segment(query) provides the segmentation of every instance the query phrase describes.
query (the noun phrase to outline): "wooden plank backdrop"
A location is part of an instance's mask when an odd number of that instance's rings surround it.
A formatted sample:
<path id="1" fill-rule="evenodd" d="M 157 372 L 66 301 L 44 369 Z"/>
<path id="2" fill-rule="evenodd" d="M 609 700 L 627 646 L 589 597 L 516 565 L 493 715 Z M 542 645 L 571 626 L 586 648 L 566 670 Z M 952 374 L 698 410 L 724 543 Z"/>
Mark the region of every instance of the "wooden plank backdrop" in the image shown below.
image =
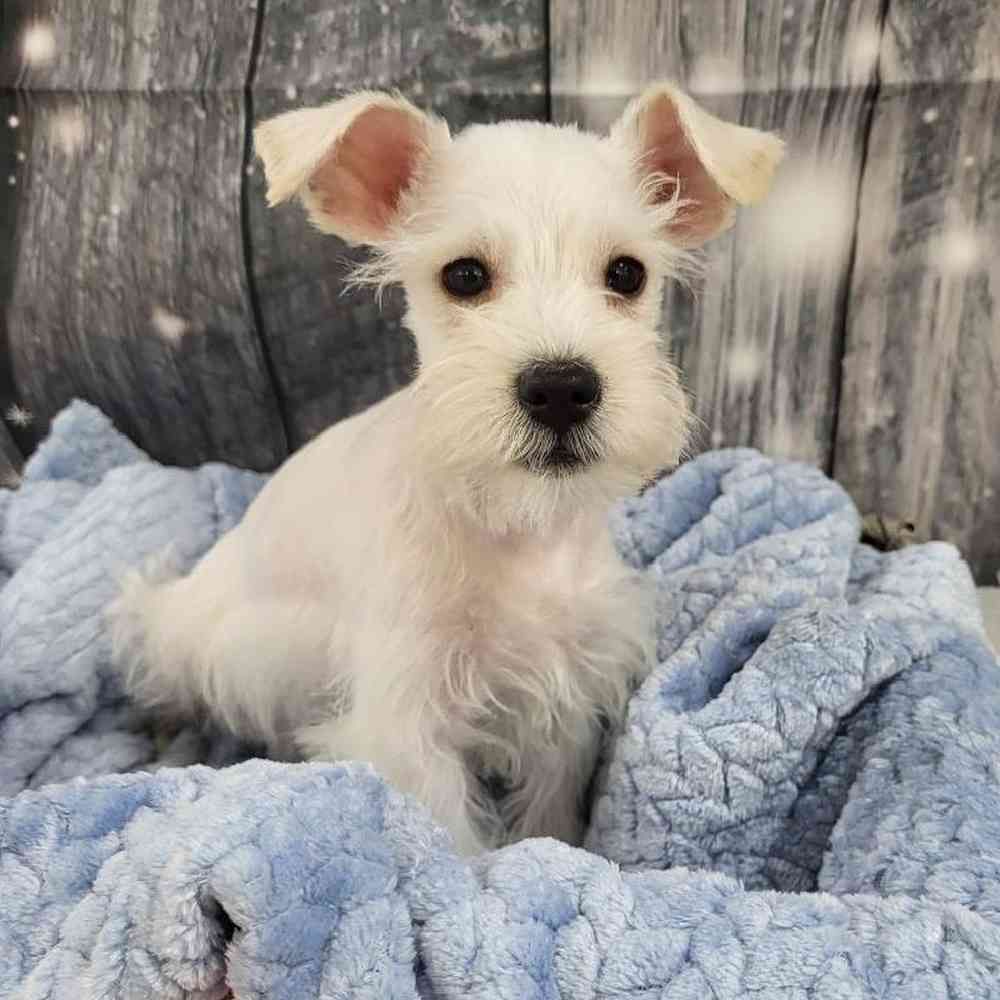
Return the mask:
<path id="1" fill-rule="evenodd" d="M 17 187 L 17 169 L 20 164 L 19 155 L 24 156 L 18 145 L 16 130 L 9 128 L 8 123 L 16 114 L 18 103 L 14 92 L 0 92 L 0 419 L 7 414 L 17 394 L 11 367 L 8 360 L 8 315 L 4 304 L 10 301 L 19 255 L 19 235 L 15 223 L 20 193 Z M 11 475 L 19 469 L 23 461 L 23 452 L 32 445 L 32 440 L 19 441 L 20 429 L 13 423 L 1 423 L 4 461 L 0 476 L 12 482 Z M 14 178 L 15 184 L 8 183 L 10 176 Z"/>
<path id="2" fill-rule="evenodd" d="M 857 236 L 857 259 L 850 292 L 835 473 L 864 507 L 915 522 L 922 538 L 944 538 L 960 546 L 982 582 L 997 583 L 1000 566 L 1000 261 L 995 250 L 1000 243 L 1000 5 L 966 0 L 920 4 L 891 3 L 880 52 L 880 81 L 864 170 Z"/>
<path id="3" fill-rule="evenodd" d="M 256 26 L 254 7 L 246 0 L 219 5 L 207 0 L 134 4 L 124 0 L 98 5 L 58 0 L 22 19 L 22 67 L 16 72 L 18 145 L 25 158 L 16 167 L 19 256 L 6 306 L 8 363 L 13 373 L 19 410 L 33 415 L 31 430 L 42 435 L 52 417 L 73 395 L 91 399 L 156 458 L 188 465 L 216 458 L 255 468 L 271 468 L 287 454 L 286 436 L 254 319 L 246 275 L 241 203 L 248 122 L 243 94 Z M 32 57 L 30 30 L 47 32 L 48 58 Z"/>
<path id="4" fill-rule="evenodd" d="M 18 395 L 9 358 L 8 310 L 5 305 L 10 301 L 20 254 L 20 235 L 16 220 L 23 189 L 18 188 L 20 168 L 26 159 L 21 132 L 11 124 L 20 125 L 18 110 L 18 94 L 13 85 L 23 58 L 14 40 L 23 37 L 24 25 L 23 11 L 0 1 L 0 419 L 3 423 L 4 460 L 2 474 L 4 481 L 14 483 L 23 461 L 23 455 L 33 446 L 35 438 L 22 428 L 21 410 L 12 408 Z M 16 422 L 7 419 L 8 412 L 18 417 Z"/>
<path id="5" fill-rule="evenodd" d="M 52 91 L 155 92 L 165 91 L 242 90 L 246 79 L 258 0 L 226 0 L 225 4 L 201 0 L 105 0 L 91 4 L 76 0 L 5 0 L 2 6 L 7 54 L 0 61 L 0 86 Z"/>
<path id="6" fill-rule="evenodd" d="M 366 292 L 344 294 L 345 276 L 357 253 L 312 231 L 293 207 L 269 211 L 249 140 L 251 123 L 295 105 L 316 103 L 358 87 L 395 87 L 459 127 L 468 121 L 549 117 L 603 130 L 644 83 L 666 76 L 677 79 L 717 112 L 784 133 L 790 149 L 773 197 L 706 250 L 703 275 L 689 288 L 671 287 L 664 302 L 665 323 L 705 424 L 699 445 L 748 444 L 822 465 L 847 485 L 863 509 L 916 520 L 922 533 L 958 542 L 985 582 L 1000 569 L 1000 354 L 998 264 L 991 250 L 1000 236 L 1000 4 L 991 0 L 372 0 L 106 0 L 0 0 L 0 253 L 0 480 L 7 483 L 70 395 L 89 397 L 154 456 L 184 465 L 215 458 L 266 470 L 325 427 L 386 395 L 411 377 L 415 360 L 398 291 L 379 310 Z"/>

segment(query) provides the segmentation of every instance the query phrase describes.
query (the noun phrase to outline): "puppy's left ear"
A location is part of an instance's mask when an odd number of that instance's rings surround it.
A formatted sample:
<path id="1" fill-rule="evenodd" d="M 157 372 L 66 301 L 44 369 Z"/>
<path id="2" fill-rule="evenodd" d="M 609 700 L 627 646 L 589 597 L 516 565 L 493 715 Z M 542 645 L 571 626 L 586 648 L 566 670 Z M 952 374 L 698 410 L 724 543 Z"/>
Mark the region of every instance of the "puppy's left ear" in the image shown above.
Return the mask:
<path id="1" fill-rule="evenodd" d="M 323 232 L 336 234 L 349 242 L 374 245 L 388 238 L 398 220 L 404 196 L 416 183 L 434 152 L 450 141 L 447 125 L 438 118 L 424 113 L 400 96 L 380 92 L 362 91 L 318 107 L 289 111 L 258 126 L 254 132 L 256 151 L 263 162 L 268 183 L 267 201 L 272 206 L 296 196 L 303 202 L 313 223 Z"/>
<path id="2" fill-rule="evenodd" d="M 635 157 L 642 182 L 652 181 L 655 202 L 661 203 L 677 199 L 678 210 L 667 226 L 666 237 L 679 246 L 690 248 L 700 245 L 730 226 L 736 205 L 757 204 L 768 193 L 776 167 L 783 156 L 784 144 L 776 135 L 724 121 L 709 113 L 673 84 L 659 83 L 648 88 L 630 103 L 611 130 L 611 140 L 625 145 Z"/>

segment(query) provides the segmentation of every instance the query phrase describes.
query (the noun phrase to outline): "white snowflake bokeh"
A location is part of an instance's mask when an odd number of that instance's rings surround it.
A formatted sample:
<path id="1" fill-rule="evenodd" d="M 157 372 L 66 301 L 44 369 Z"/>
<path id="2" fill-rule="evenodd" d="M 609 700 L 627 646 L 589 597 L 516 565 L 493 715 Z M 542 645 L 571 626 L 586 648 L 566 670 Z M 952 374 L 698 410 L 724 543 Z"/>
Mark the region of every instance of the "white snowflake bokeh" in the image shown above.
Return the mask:
<path id="1" fill-rule="evenodd" d="M 695 63 L 687 85 L 693 94 L 709 95 L 740 94 L 745 90 L 745 83 L 741 64 L 728 57 L 722 56 L 707 56 L 698 59 Z"/>
<path id="2" fill-rule="evenodd" d="M 878 26 L 874 23 L 867 23 L 856 30 L 851 36 L 847 43 L 846 49 L 848 54 L 850 76 L 857 82 L 865 82 L 870 79 L 878 62 L 881 50 L 882 36 Z"/>
<path id="3" fill-rule="evenodd" d="M 855 220 L 856 198 L 853 175 L 845 166 L 814 161 L 790 162 L 780 171 L 772 193 L 762 206 L 749 213 L 748 223 L 753 230 L 752 237 L 768 265 L 780 273 L 796 273 L 802 269 L 823 270 L 843 255 L 851 240 Z"/>
<path id="4" fill-rule="evenodd" d="M 188 321 L 159 305 L 154 305 L 151 315 L 151 321 L 155 330 L 164 339 L 172 343 L 178 343 L 190 329 L 190 325 Z"/>
<path id="5" fill-rule="evenodd" d="M 5 417 L 6 421 L 14 426 L 21 428 L 27 427 L 32 423 L 34 418 L 32 413 L 26 408 L 16 403 L 9 406 L 5 413 Z"/>
<path id="6" fill-rule="evenodd" d="M 587 63 L 579 81 L 566 91 L 557 84 L 553 84 L 553 94 L 567 93 L 571 96 L 605 98 L 611 97 L 630 98 L 640 90 L 640 82 L 626 71 L 625 62 L 609 55 L 604 58 L 597 58 Z"/>
<path id="7" fill-rule="evenodd" d="M 763 353 L 752 344 L 744 342 L 735 345 L 726 352 L 726 365 L 729 383 L 735 386 L 744 387 L 748 386 L 756 381 L 763 367 L 764 359 Z"/>
<path id="8" fill-rule="evenodd" d="M 55 33 L 51 24 L 42 20 L 28 26 L 24 33 L 22 40 L 22 51 L 24 59 L 29 65 L 37 67 L 45 65 L 52 61 L 56 52 L 56 42 Z"/>
<path id="9" fill-rule="evenodd" d="M 968 273 L 989 256 L 989 248 L 987 242 L 974 226 L 955 223 L 946 227 L 936 242 L 931 259 L 932 266 L 942 274 L 958 276 Z"/>
<path id="10" fill-rule="evenodd" d="M 861 418 L 868 430 L 882 429 L 888 426 L 897 413 L 895 403 L 890 397 L 880 397 L 868 403 L 867 408 L 861 412 Z"/>
<path id="11" fill-rule="evenodd" d="M 75 155 L 85 143 L 87 129 L 86 120 L 81 108 L 74 106 L 69 106 L 58 110 L 53 116 L 49 123 L 49 137 L 52 144 L 68 157 Z"/>

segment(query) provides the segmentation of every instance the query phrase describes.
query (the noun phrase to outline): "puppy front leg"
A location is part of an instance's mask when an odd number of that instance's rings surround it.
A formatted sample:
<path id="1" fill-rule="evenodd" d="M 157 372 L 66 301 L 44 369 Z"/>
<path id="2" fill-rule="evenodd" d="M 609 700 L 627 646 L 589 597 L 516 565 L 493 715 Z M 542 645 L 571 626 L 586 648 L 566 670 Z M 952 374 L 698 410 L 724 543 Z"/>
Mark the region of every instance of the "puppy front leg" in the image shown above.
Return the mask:
<path id="1" fill-rule="evenodd" d="M 537 747 L 524 759 L 524 779 L 505 799 L 503 806 L 508 841 L 512 842 L 529 837 L 552 837 L 575 846 L 582 842 L 585 822 L 583 798 L 593 773 L 601 745 L 600 727 L 583 724 L 571 740 Z"/>
<path id="2" fill-rule="evenodd" d="M 377 716 L 355 704 L 345 715 L 308 728 L 299 733 L 299 744 L 310 760 L 367 761 L 394 788 L 419 800 L 438 823 L 450 832 L 460 853 L 467 856 L 476 855 L 491 846 L 488 811 L 483 806 L 476 781 L 469 771 L 461 751 L 446 744 L 417 717 L 384 718 L 380 726 Z"/>

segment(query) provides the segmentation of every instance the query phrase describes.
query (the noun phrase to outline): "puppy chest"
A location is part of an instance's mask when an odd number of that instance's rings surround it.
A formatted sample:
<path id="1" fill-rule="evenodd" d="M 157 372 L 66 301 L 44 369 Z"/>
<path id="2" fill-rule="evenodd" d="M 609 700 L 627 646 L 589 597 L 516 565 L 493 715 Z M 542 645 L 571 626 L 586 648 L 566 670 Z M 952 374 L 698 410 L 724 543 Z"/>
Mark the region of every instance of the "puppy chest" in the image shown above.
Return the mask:
<path id="1" fill-rule="evenodd" d="M 613 627 L 615 608 L 627 589 L 624 568 L 617 564 L 607 564 L 563 551 L 541 552 L 536 550 L 512 555 L 481 567 L 481 572 L 469 575 L 460 591 L 454 594 L 449 614 L 456 638 L 482 669 L 543 655 L 569 654 L 579 657 L 602 631 Z"/>

